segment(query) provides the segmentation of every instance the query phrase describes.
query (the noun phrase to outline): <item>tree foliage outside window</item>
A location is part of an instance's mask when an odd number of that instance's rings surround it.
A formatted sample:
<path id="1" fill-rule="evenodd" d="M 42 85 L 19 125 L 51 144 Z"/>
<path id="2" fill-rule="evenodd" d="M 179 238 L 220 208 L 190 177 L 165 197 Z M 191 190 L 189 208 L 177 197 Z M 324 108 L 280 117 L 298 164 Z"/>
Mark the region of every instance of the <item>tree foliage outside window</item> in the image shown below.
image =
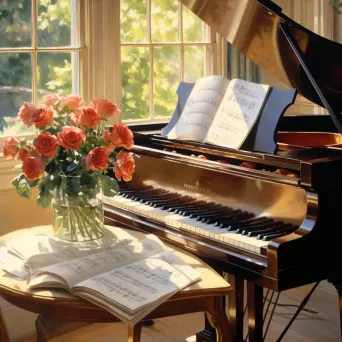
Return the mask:
<path id="1" fill-rule="evenodd" d="M 0 53 L 0 134 L 7 135 L 22 133 L 27 131 L 24 126 L 19 126 L 15 121 L 18 110 L 24 101 L 33 102 L 32 79 L 33 75 L 32 60 L 33 56 L 31 51 L 21 52 L 15 48 L 32 48 L 34 40 L 33 35 L 36 34 L 37 49 L 37 73 L 38 101 L 44 94 L 51 93 L 69 94 L 72 90 L 72 54 L 76 52 L 49 51 L 39 52 L 39 48 L 55 48 L 71 46 L 71 0 L 36 0 L 37 6 L 37 32 L 33 33 L 32 12 L 32 0 L 0 0 L 0 47 L 7 51 Z"/>
<path id="2" fill-rule="evenodd" d="M 122 66 L 122 85 L 123 119 L 127 120 L 144 119 L 156 119 L 169 116 L 174 112 L 177 102 L 177 96 L 176 92 L 180 81 L 193 82 L 209 73 L 211 46 L 205 24 L 184 6 L 181 6 L 178 0 L 121 0 L 121 38 L 122 48 L 121 52 Z"/>

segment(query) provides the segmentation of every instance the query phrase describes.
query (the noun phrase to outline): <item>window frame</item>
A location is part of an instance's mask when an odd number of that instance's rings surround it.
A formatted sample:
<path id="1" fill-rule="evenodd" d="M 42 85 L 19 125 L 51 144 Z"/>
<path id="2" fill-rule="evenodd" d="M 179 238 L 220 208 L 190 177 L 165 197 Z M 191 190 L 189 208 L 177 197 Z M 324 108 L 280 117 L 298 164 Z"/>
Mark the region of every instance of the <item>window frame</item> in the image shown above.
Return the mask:
<path id="1" fill-rule="evenodd" d="M 32 90 L 32 104 L 38 104 L 38 66 L 37 57 L 39 52 L 78 52 L 79 56 L 74 62 L 78 66 L 75 75 L 73 72 L 73 77 L 79 80 L 78 84 L 76 84 L 75 91 L 82 95 L 81 72 L 81 61 L 86 49 L 86 47 L 82 44 L 81 33 L 81 24 L 84 19 L 84 6 L 82 0 L 71 0 L 71 4 L 75 9 L 72 13 L 73 18 L 76 19 L 76 42 L 75 47 L 38 47 L 38 40 L 38 0 L 31 0 L 31 13 L 32 47 L 5 48 L 0 48 L 0 53 L 31 53 L 31 62 L 32 80 L 31 84 Z M 18 138 L 31 138 L 35 136 L 34 132 L 14 135 Z M 0 137 L 0 156 L 1 158 L 5 139 L 11 135 L 5 135 Z"/>

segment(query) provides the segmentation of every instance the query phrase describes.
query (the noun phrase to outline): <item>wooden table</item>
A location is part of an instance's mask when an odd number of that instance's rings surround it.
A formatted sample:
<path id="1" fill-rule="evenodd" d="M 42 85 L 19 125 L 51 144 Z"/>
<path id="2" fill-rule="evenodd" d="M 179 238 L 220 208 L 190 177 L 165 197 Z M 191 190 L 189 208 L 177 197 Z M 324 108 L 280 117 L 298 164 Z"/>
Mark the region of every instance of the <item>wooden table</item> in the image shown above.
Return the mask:
<path id="1" fill-rule="evenodd" d="M 62 329 L 53 329 L 49 331 L 39 328 L 48 321 L 53 328 L 60 319 L 64 320 L 93 323 L 120 322 L 117 318 L 105 310 L 82 299 L 73 297 L 65 291 L 53 290 L 28 290 L 27 280 L 19 280 L 0 273 L 0 296 L 14 305 L 40 315 L 36 321 L 37 331 L 37 341 L 42 342 L 61 334 Z M 219 342 L 228 342 L 233 340 L 228 320 L 223 307 L 223 297 L 233 290 L 231 286 L 211 268 L 200 260 L 185 252 L 181 252 L 185 260 L 201 273 L 201 280 L 189 286 L 172 297 L 148 315 L 145 319 L 152 319 L 197 312 L 205 312 L 210 322 L 217 332 Z M 128 342 L 139 342 L 142 325 L 141 321 L 133 327 L 129 327 Z M 8 342 L 8 335 L 4 331 L 3 322 L 0 315 L 0 342 Z M 2 236 L 0 240 L 8 240 L 29 230 L 21 230 Z M 31 228 L 35 231 L 51 231 L 50 226 Z M 138 238 L 142 238 L 144 234 L 133 231 L 128 232 Z M 115 229 L 115 227 L 108 227 L 108 229 Z"/>

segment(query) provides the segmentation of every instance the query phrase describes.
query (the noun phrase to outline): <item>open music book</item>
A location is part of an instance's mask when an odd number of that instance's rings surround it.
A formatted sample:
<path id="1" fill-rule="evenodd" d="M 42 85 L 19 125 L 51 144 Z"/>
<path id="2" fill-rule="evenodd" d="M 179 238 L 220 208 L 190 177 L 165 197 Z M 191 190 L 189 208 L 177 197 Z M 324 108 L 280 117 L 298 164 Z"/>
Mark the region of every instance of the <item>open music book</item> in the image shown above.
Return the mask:
<path id="1" fill-rule="evenodd" d="M 60 263 L 40 268 L 31 276 L 29 283 L 30 289 L 41 288 L 62 288 L 74 295 L 81 297 L 110 312 L 123 321 L 130 324 L 135 324 L 162 303 L 181 289 L 198 280 L 200 275 L 197 271 L 183 261 L 179 252 L 169 249 L 156 237 L 149 234 L 145 239 L 141 240 L 134 239 L 127 245 L 100 251 L 100 252 L 65 261 Z"/>
<path id="2" fill-rule="evenodd" d="M 197 81 L 187 100 L 181 115 L 178 121 L 167 135 L 168 139 L 177 139 L 194 141 L 213 144 L 225 147 L 237 149 L 241 147 L 254 125 L 257 121 L 262 109 L 270 88 L 269 86 L 236 79 L 230 81 L 224 77 L 220 76 L 208 76 Z"/>

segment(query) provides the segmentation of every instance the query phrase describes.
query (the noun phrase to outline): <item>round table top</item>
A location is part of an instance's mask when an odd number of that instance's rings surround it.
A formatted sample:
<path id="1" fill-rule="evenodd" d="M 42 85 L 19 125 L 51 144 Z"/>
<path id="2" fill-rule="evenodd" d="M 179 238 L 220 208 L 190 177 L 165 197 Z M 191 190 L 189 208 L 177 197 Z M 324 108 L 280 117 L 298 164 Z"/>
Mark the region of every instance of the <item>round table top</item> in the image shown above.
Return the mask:
<path id="1" fill-rule="evenodd" d="M 6 274 L 0 268 L 0 295 L 5 299 L 11 303 L 26 310 L 40 314 L 72 320 L 98 322 L 119 321 L 113 315 L 103 309 L 92 304 L 80 298 L 76 298 L 64 290 L 53 289 L 51 290 L 30 290 L 28 287 L 28 281 Z M 220 275 L 209 266 L 199 259 L 187 252 L 181 251 L 182 258 L 201 274 L 201 279 L 174 295 L 169 301 L 173 301 L 201 296 L 221 296 L 226 294 L 233 289 Z M 39 232 L 53 232 L 51 226 L 41 226 L 28 229 L 24 229 L 13 232 L 0 237 L 0 242 L 7 241 L 15 237 L 30 231 Z M 131 230 L 125 230 L 130 234 L 139 239 L 143 238 L 145 234 Z M 117 229 L 113 226 L 106 226 L 105 235 L 112 230 Z M 179 251 L 178 249 L 171 247 Z"/>

